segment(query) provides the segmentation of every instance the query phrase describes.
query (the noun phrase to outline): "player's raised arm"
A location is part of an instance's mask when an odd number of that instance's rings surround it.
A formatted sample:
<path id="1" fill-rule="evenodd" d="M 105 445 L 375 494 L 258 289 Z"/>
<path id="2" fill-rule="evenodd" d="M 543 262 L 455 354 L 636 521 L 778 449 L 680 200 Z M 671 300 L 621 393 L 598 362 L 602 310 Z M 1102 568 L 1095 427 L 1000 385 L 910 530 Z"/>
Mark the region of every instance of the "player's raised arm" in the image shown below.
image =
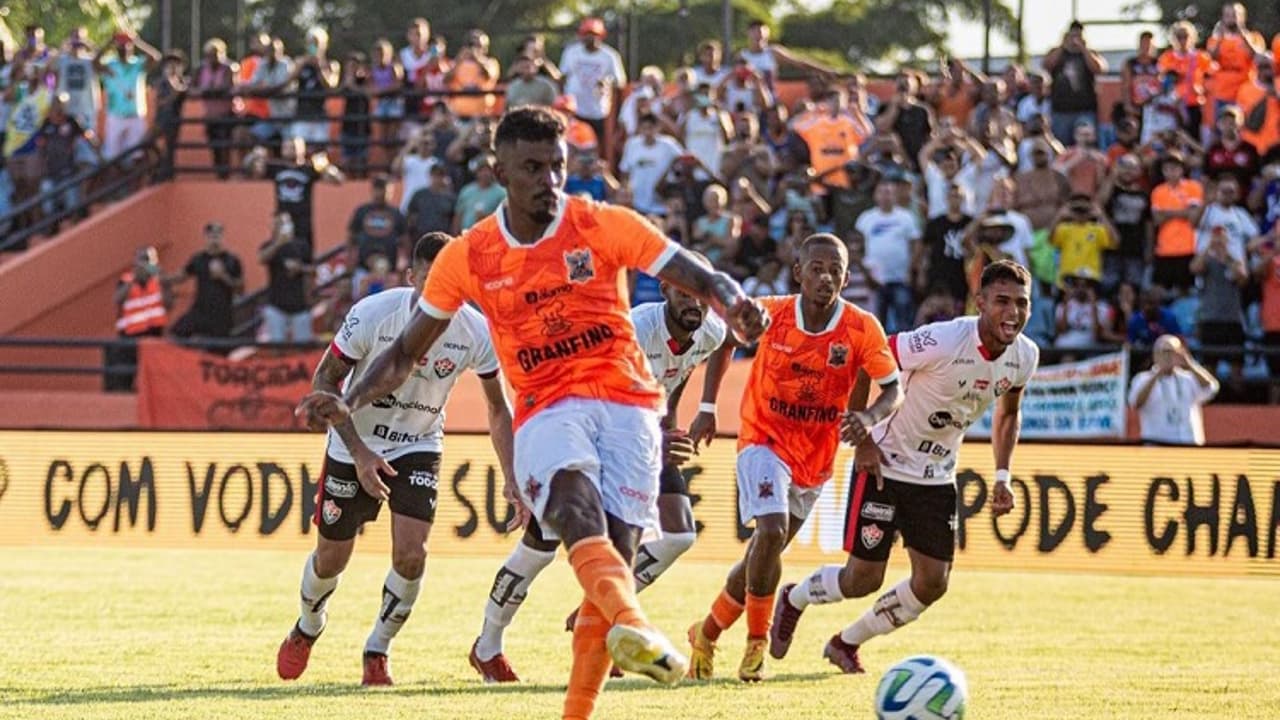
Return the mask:
<path id="1" fill-rule="evenodd" d="M 725 319 L 733 333 L 745 344 L 753 343 L 761 335 L 768 324 L 768 318 L 761 305 L 746 295 L 739 284 L 727 274 L 709 269 L 683 248 L 679 248 L 657 273 L 659 279 L 669 283 L 706 302 Z"/>
<path id="2" fill-rule="evenodd" d="M 1006 514 L 1014 508 L 1014 501 L 1010 486 L 1010 467 L 1012 455 L 1020 435 L 1022 387 L 1014 387 L 1000 397 L 993 412 L 991 441 L 995 460 L 996 474 L 992 500 L 992 511 L 995 516 Z"/>

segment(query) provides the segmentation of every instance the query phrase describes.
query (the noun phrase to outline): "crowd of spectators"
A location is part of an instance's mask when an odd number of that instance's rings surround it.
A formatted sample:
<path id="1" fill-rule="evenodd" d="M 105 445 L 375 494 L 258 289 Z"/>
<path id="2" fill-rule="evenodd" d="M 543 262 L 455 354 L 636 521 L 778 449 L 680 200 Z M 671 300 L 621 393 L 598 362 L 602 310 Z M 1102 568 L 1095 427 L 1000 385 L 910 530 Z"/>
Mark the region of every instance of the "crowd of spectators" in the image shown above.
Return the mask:
<path id="1" fill-rule="evenodd" d="M 675 239 L 700 251 L 758 295 L 792 290 L 794 250 L 806 234 L 827 230 L 847 241 L 852 263 L 845 296 L 878 314 L 890 332 L 964 312 L 983 265 L 1006 256 L 1028 265 L 1037 280 L 1029 336 L 1066 357 L 1109 344 L 1149 345 L 1162 334 L 1181 336 L 1190 347 L 1280 346 L 1280 102 L 1273 55 L 1239 4 L 1228 4 L 1207 39 L 1185 21 L 1168 28 L 1166 47 L 1149 31 L 1119 68 L 1120 98 L 1105 108 L 1098 80 L 1111 70 L 1076 22 L 1035 67 L 1013 65 L 987 76 L 957 58 L 942 61 L 934 75 L 904 68 L 889 84 L 825 67 L 770 41 L 768 24 L 753 22 L 739 48 L 702 41 L 685 67 L 627 69 L 598 18 L 586 18 L 555 64 L 540 36 L 530 36 L 506 63 L 491 55 L 487 33 L 470 30 L 456 51 L 421 17 L 408 23 L 404 45 L 381 39 L 368 51 L 331 57 L 327 32 L 313 28 L 302 53 L 289 53 L 278 38 L 254 36 L 248 56 L 232 63 L 221 40 L 209 40 L 199 64 L 188 73 L 180 53 L 161 54 L 128 33 L 97 52 L 72 37 L 58 52 L 30 37 L 1 80 L 9 112 L 8 173 L 15 186 L 33 192 L 22 158 L 33 153 L 65 174 L 93 154 L 119 152 L 138 136 L 147 69 L 155 65 L 156 131 L 169 146 L 183 98 L 200 98 L 218 174 L 246 173 L 275 180 L 278 214 L 259 259 L 271 267 L 270 339 L 304 338 L 291 285 L 323 269 L 312 264 L 311 187 L 365 174 L 380 154 L 390 174 L 374 176 L 371 202 L 360 207 L 349 224 L 350 301 L 399 281 L 410 239 L 431 230 L 462 231 L 500 205 L 505 193 L 494 177 L 490 142 L 499 107 L 528 103 L 552 105 L 570 118 L 567 192 L 634 207 Z M 1223 375 L 1223 396 L 1240 396 L 1249 373 L 1264 373 L 1261 359 L 1237 353 L 1209 366 Z M 24 104 L 51 82 L 33 66 L 57 77 L 48 117 L 37 131 L 12 134 Z M 88 119 L 96 117 L 99 77 L 109 99 L 100 145 Z M 657 298 L 655 280 L 639 277 L 633 295 L 637 302 Z M 325 98 L 340 95 L 345 114 L 326 112 Z M 65 136 L 77 137 L 93 152 L 77 153 Z"/>

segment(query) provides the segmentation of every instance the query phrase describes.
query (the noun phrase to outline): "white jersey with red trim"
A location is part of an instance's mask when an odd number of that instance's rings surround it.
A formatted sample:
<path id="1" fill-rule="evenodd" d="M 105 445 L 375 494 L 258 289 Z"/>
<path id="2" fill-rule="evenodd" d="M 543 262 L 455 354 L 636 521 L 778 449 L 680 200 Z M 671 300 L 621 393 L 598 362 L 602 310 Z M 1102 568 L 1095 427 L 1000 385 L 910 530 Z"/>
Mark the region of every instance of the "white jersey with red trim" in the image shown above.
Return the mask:
<path id="1" fill-rule="evenodd" d="M 900 407 L 870 433 L 883 452 L 888 464 L 881 469 L 884 477 L 921 485 L 944 485 L 953 483 L 964 433 L 1003 393 L 1026 386 L 1039 364 L 1039 349 L 1023 334 L 998 357 L 990 360 L 979 338 L 977 317 L 970 316 L 927 325 L 889 337 L 889 344 L 903 372 L 904 401 Z"/>
<path id="2" fill-rule="evenodd" d="M 352 416 L 357 433 L 370 449 L 389 460 L 414 452 L 441 452 L 443 448 L 445 406 L 455 383 L 464 370 L 471 368 L 483 378 L 497 375 L 499 367 L 483 314 L 464 304 L 453 317 L 445 332 L 419 361 L 407 380 L 391 394 L 357 410 Z M 347 387 L 365 373 L 375 357 L 395 342 L 417 306 L 417 293 L 410 286 L 386 290 L 362 300 L 352 307 L 332 342 L 330 352 L 355 364 L 342 387 Z M 329 429 L 327 453 L 336 461 L 351 463 L 353 458 L 335 430 Z"/>
<path id="3" fill-rule="evenodd" d="M 668 397 L 683 383 L 688 379 L 694 369 L 722 345 L 727 334 L 727 327 L 722 319 L 712 312 L 704 312 L 702 325 L 692 333 L 690 346 L 682 352 L 676 347 L 666 322 L 666 302 L 641 304 L 630 311 L 639 346 L 645 355 L 653 375 L 663 387 Z"/>

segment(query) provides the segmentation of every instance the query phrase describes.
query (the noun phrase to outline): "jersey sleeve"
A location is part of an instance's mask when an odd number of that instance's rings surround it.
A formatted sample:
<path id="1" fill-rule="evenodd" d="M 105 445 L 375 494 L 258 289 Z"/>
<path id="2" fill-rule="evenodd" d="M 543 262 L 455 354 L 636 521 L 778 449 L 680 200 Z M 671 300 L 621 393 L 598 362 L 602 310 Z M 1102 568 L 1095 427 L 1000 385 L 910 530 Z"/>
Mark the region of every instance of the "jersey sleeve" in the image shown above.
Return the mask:
<path id="1" fill-rule="evenodd" d="M 1021 371 L 1016 380 L 1015 387 L 1020 389 L 1025 387 L 1030 383 L 1038 369 L 1040 358 L 1040 351 L 1038 346 L 1033 342 L 1027 344 L 1029 347 L 1029 361 L 1022 363 Z"/>
<path id="2" fill-rule="evenodd" d="M 445 245 L 432 265 L 419 302 L 419 308 L 428 315 L 440 319 L 451 318 L 467 299 L 468 263 L 467 259 L 468 245 L 465 240 L 458 240 Z"/>
<path id="3" fill-rule="evenodd" d="M 950 358 L 950 350 L 956 339 L 949 336 L 941 324 L 936 323 L 923 326 L 910 331 L 898 333 L 888 339 L 889 348 L 898 366 L 903 370 L 911 371 L 940 366 Z"/>
<path id="4" fill-rule="evenodd" d="M 883 328 L 879 321 L 869 313 L 864 313 L 864 322 L 861 336 L 859 364 L 876 383 L 883 385 L 899 380 L 898 364 L 890 348 Z"/>
<path id="5" fill-rule="evenodd" d="M 353 364 L 364 358 L 371 350 L 373 337 L 376 332 L 375 323 L 365 315 L 370 303 L 361 301 L 355 304 L 348 312 L 341 326 L 335 334 L 330 347 L 331 353 L 348 363 Z"/>
<path id="6" fill-rule="evenodd" d="M 608 230 L 599 235 L 602 254 L 609 256 L 620 266 L 642 271 L 651 276 L 656 276 L 680 248 L 668 239 L 654 225 L 632 210 L 614 206 L 600 206 L 597 212 L 601 227 Z"/>

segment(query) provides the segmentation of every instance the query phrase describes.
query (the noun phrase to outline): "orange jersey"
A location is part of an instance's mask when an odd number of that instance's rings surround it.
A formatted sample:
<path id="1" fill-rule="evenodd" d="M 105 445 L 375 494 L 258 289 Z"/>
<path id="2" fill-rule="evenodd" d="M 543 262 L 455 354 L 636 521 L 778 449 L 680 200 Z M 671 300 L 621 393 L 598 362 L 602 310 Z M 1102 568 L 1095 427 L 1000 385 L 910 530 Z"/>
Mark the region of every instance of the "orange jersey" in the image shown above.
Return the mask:
<path id="1" fill-rule="evenodd" d="M 795 124 L 796 132 L 807 145 L 810 155 L 810 164 L 817 175 L 840 168 L 847 163 L 857 159 L 860 145 L 865 139 L 857 123 L 850 117 L 842 113 L 834 118 L 827 111 L 811 116 Z M 826 184 L 849 188 L 849 180 L 844 170 L 829 174 L 825 180 Z"/>
<path id="2" fill-rule="evenodd" d="M 897 376 L 897 365 L 888 346 L 883 328 L 875 317 L 843 299 L 827 328 L 816 335 L 803 330 L 799 295 L 767 297 L 760 299 L 773 321 L 759 341 L 742 404 L 738 449 L 758 444 L 770 447 L 792 470 L 792 482 L 801 487 L 817 487 L 829 480 L 839 442 L 839 426 L 859 369 L 865 369 L 873 380 L 884 382 Z"/>
<path id="3" fill-rule="evenodd" d="M 1158 59 L 1158 67 L 1161 73 L 1172 71 L 1177 73 L 1180 93 L 1188 107 L 1205 105 L 1205 76 L 1216 68 L 1208 53 L 1193 48 L 1184 54 L 1171 48 L 1163 52 Z"/>
<path id="4" fill-rule="evenodd" d="M 664 397 L 637 342 L 629 313 L 627 269 L 638 269 L 654 276 L 678 249 L 633 210 L 567 197 L 543 238 L 533 244 L 520 244 L 509 234 L 504 219 L 506 203 L 440 251 L 427 280 L 419 307 L 433 317 L 449 317 L 466 301 L 477 304 L 486 318 L 501 365 L 516 394 L 515 426 L 554 402 L 572 396 L 659 409 Z"/>
<path id="5" fill-rule="evenodd" d="M 1206 44 L 1206 50 L 1212 53 L 1216 47 L 1218 54 L 1218 71 L 1214 73 L 1210 82 L 1210 89 L 1215 99 L 1226 102 L 1234 102 L 1240 86 L 1249 80 L 1252 75 L 1254 67 L 1254 53 L 1243 35 L 1235 34 L 1222 37 L 1211 36 Z M 1247 31 L 1254 47 L 1265 48 L 1265 42 L 1261 35 L 1253 31 Z"/>

